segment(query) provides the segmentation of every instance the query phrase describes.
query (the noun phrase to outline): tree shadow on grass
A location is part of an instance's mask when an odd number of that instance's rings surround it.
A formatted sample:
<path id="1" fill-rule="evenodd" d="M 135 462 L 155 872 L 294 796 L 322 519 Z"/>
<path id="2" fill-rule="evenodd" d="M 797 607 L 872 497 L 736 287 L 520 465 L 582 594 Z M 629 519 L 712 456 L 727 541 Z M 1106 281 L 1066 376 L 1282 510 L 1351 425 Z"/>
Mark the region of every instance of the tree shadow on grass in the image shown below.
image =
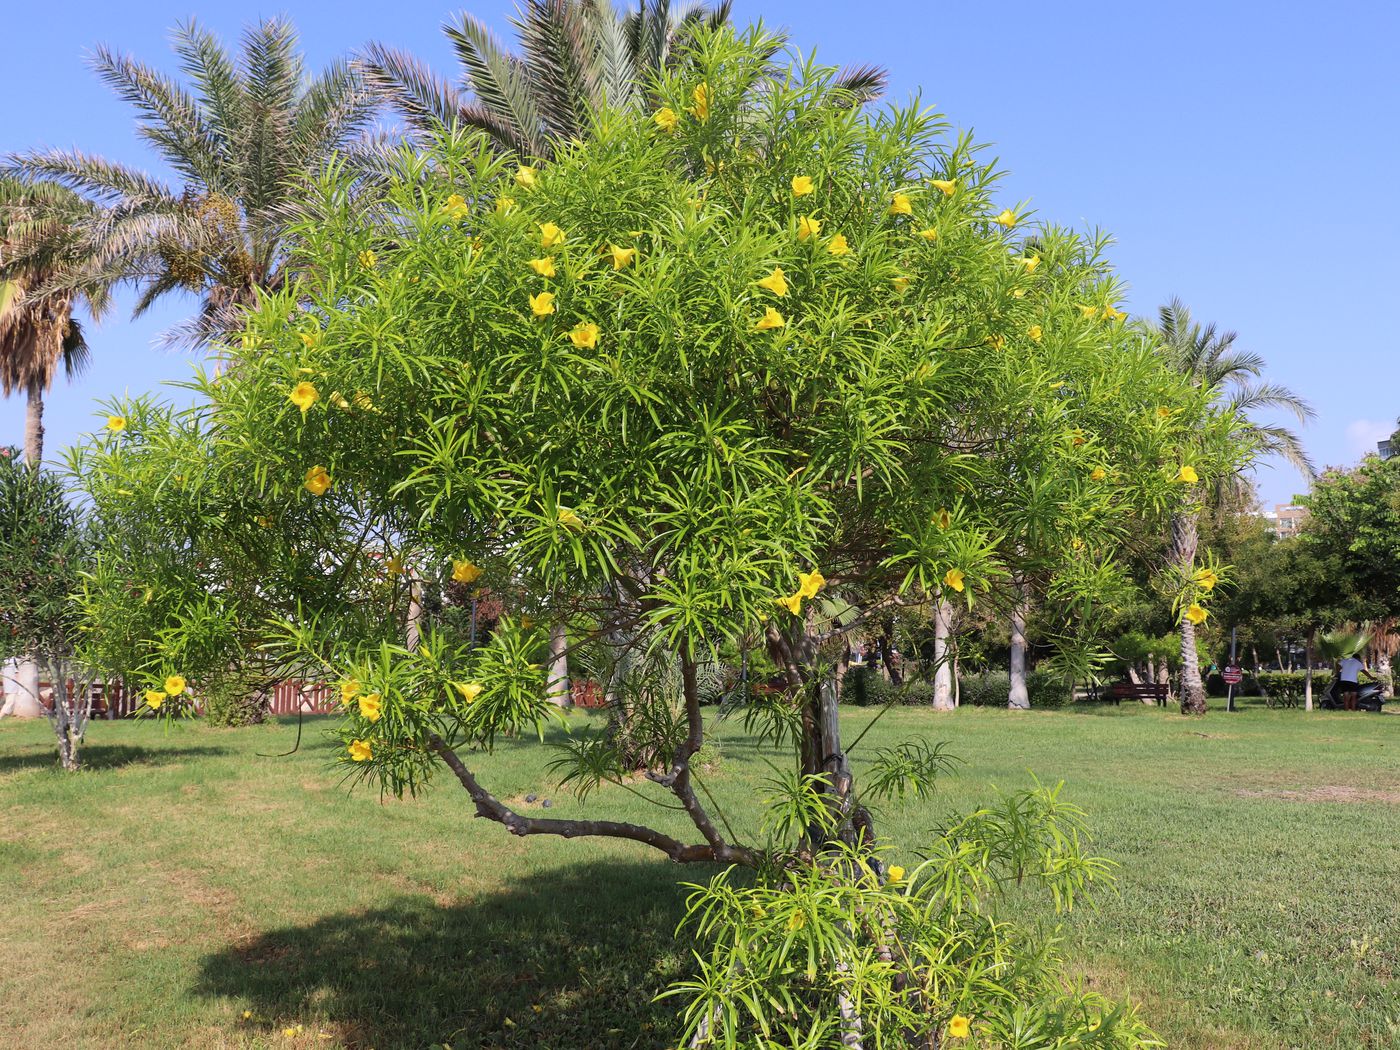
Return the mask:
<path id="1" fill-rule="evenodd" d="M 655 995 L 688 970 L 689 950 L 672 937 L 687 895 L 680 881 L 707 881 L 715 868 L 696 866 L 682 869 L 663 862 L 590 861 L 554 871 L 531 873 L 503 889 L 447 906 L 425 897 L 404 896 L 381 908 L 328 915 L 308 924 L 267 931 L 204 959 L 194 988 L 199 995 L 230 998 L 252 1010 L 257 1023 L 273 1027 L 301 1023 L 310 1031 L 326 1031 L 349 1047 L 385 1050 L 447 1045 L 462 1048 L 655 1048 L 674 1045 L 678 1008 L 675 1000 L 652 1001 Z"/>
<path id="2" fill-rule="evenodd" d="M 194 746 L 165 748 L 120 744 L 89 744 L 81 748 L 81 770 L 95 771 L 115 769 L 130 765 L 155 766 L 169 765 L 191 760 L 231 754 L 228 748 L 212 746 Z M 11 753 L 0 754 L 0 774 L 37 769 L 60 769 L 56 743 L 51 739 L 30 745 Z"/>

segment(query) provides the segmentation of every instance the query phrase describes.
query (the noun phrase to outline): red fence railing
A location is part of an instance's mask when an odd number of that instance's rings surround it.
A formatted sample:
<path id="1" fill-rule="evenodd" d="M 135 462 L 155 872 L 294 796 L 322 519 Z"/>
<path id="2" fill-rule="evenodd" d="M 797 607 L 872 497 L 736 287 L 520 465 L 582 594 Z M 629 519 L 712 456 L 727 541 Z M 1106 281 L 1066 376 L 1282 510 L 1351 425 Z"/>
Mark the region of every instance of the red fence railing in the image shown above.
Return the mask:
<path id="1" fill-rule="evenodd" d="M 291 680 L 277 683 L 269 690 L 269 713 L 273 715 L 318 714 L 340 713 L 339 688 L 329 684 Z M 93 701 L 91 717 L 113 719 L 133 716 L 144 704 L 144 690 L 139 688 L 128 689 L 120 681 L 92 685 Z M 607 702 L 600 684 L 593 680 L 575 679 L 571 683 L 572 698 L 576 706 L 587 708 L 602 708 Z M 53 691 L 51 682 L 40 681 L 40 701 L 47 709 L 52 707 Z M 200 710 L 202 705 L 197 695 L 191 695 L 196 710 Z M 0 687 L 0 704 L 5 693 Z M 70 679 L 69 690 L 75 688 Z"/>

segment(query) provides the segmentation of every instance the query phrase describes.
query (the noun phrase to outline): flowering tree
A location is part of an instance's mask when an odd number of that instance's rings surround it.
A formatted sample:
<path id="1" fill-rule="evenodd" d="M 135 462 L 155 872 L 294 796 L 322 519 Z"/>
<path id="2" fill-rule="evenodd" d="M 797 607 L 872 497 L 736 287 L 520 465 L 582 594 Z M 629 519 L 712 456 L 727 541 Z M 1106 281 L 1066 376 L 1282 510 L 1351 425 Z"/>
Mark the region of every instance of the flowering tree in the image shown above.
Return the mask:
<path id="1" fill-rule="evenodd" d="M 333 170 L 308 186 L 320 223 L 301 229 L 301 280 L 265 297 L 215 373 L 198 381 L 209 406 L 150 427 L 187 426 L 201 435 L 178 469 L 188 500 L 215 485 L 228 509 L 198 528 L 240 537 L 268 518 L 284 552 L 343 599 L 285 613 L 277 657 L 339 680 L 346 708 L 343 761 L 357 776 L 394 791 L 415 791 L 445 766 L 481 815 L 517 834 L 631 839 L 680 862 L 711 861 L 753 870 L 695 889 L 695 935 L 710 948 L 685 996 L 686 1037 L 700 1045 L 925 1046 L 974 1035 L 1001 1046 L 1025 1029 L 1108 1047 L 1148 1045 L 1133 1013 L 1067 990 L 1049 953 L 1030 952 L 989 910 L 1006 881 L 1043 881 L 1065 907 L 1108 876 L 1105 862 L 1085 854 L 1080 813 L 1040 786 L 957 821 L 935 837 L 919 869 L 886 868 L 866 799 L 925 794 L 948 761 L 942 749 L 914 739 L 868 757 L 859 789 L 837 715 L 834 658 L 845 634 L 898 607 L 973 601 L 1015 584 L 1014 555 L 1031 533 L 1065 616 L 1064 663 L 1087 667 L 1093 644 L 1070 629 L 1116 581 L 1112 554 L 1128 523 L 1171 513 L 1186 474 L 1220 469 L 1208 436 L 1223 428 L 1209 406 L 1123 319 L 1101 245 L 1046 227 L 1028 245 L 1023 208 L 992 204 L 997 174 L 968 139 L 947 143 L 941 120 L 918 107 L 865 115 L 815 63 L 775 69 L 770 37 L 704 36 L 683 68 L 657 85 L 663 104 L 651 115 L 600 113 L 591 141 L 564 146 L 547 167 L 496 155 L 480 138 L 446 135 L 424 153 L 404 149 L 384 183 L 369 189 Z M 563 626 L 575 648 L 606 652 L 610 691 L 631 704 L 631 738 L 647 737 L 645 782 L 658 804 L 682 811 L 689 826 L 530 817 L 491 792 L 472 757 L 502 736 L 541 731 L 557 718 L 540 658 L 551 623 Z M 778 755 L 790 755 L 759 838 L 736 836 L 691 762 L 706 740 L 706 668 L 719 649 L 765 646 L 789 687 L 747 706 L 748 725 Z M 612 736 L 572 731 L 553 768 L 582 796 L 631 772 Z M 471 637 L 426 599 L 454 582 L 517 596 L 490 633 Z M 364 577 L 369 529 L 404 581 L 405 615 L 375 618 L 376 592 L 340 584 Z"/>

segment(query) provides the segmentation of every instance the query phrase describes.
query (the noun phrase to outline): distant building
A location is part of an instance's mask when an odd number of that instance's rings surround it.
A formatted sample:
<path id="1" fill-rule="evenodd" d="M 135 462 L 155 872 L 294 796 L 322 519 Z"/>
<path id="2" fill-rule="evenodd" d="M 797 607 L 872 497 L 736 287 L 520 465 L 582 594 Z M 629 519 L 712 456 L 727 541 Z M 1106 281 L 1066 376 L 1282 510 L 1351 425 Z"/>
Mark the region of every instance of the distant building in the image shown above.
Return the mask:
<path id="1" fill-rule="evenodd" d="M 1261 511 L 1260 516 L 1264 519 L 1267 529 L 1280 540 L 1297 536 L 1309 514 L 1307 508 L 1295 503 L 1289 504 L 1277 504 L 1272 511 Z"/>
<path id="2" fill-rule="evenodd" d="M 1398 450 L 1394 447 L 1394 438 L 1379 441 L 1377 446 L 1379 457 L 1383 460 L 1387 460 L 1396 455 Z"/>

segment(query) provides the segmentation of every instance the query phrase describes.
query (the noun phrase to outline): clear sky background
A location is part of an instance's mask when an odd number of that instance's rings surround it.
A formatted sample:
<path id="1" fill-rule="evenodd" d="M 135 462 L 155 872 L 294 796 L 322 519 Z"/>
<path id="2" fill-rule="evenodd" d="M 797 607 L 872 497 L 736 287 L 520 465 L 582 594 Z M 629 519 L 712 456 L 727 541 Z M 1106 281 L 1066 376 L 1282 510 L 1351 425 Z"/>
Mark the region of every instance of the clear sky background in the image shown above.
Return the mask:
<path id="1" fill-rule="evenodd" d="M 1240 345 L 1266 356 L 1269 377 L 1306 396 L 1319 412 L 1303 437 L 1318 465 L 1351 463 L 1391 432 L 1400 409 L 1400 203 L 1400 81 L 1394 68 L 1400 6 L 1390 2 L 1103 2 L 931 3 L 926 0 L 737 0 L 737 19 L 787 27 L 795 44 L 837 64 L 875 62 L 889 69 L 896 99 L 918 91 L 956 124 L 997 145 L 1008 204 L 1027 199 L 1042 219 L 1110 231 L 1118 240 L 1112 256 L 1131 288 L 1128 309 L 1148 314 L 1174 293 L 1198 316 L 1240 332 Z M 232 42 L 249 20 L 286 13 L 300 29 L 309 64 L 317 66 L 375 39 L 413 50 L 442 73 L 456 70 L 439 24 L 461 5 L 506 33 L 512 0 L 399 0 L 395 3 L 297 0 L 267 6 L 238 0 L 112 0 L 9 5 L 0 39 L 0 152 L 42 145 L 75 146 L 162 173 L 135 137 L 132 115 L 86 67 L 87 50 L 103 42 L 165 69 L 173 66 L 167 31 L 191 15 Z M 135 323 L 120 309 L 89 334 L 95 365 L 81 381 L 56 385 L 47 412 L 49 457 L 95 425 L 95 400 L 188 377 L 191 357 L 159 348 L 159 334 L 193 307 L 191 301 L 172 300 Z M 1304 487 L 1293 470 L 1278 464 L 1259 473 L 1265 503 L 1285 501 Z M 25 406 L 16 397 L 0 404 L 0 444 L 21 443 Z"/>

